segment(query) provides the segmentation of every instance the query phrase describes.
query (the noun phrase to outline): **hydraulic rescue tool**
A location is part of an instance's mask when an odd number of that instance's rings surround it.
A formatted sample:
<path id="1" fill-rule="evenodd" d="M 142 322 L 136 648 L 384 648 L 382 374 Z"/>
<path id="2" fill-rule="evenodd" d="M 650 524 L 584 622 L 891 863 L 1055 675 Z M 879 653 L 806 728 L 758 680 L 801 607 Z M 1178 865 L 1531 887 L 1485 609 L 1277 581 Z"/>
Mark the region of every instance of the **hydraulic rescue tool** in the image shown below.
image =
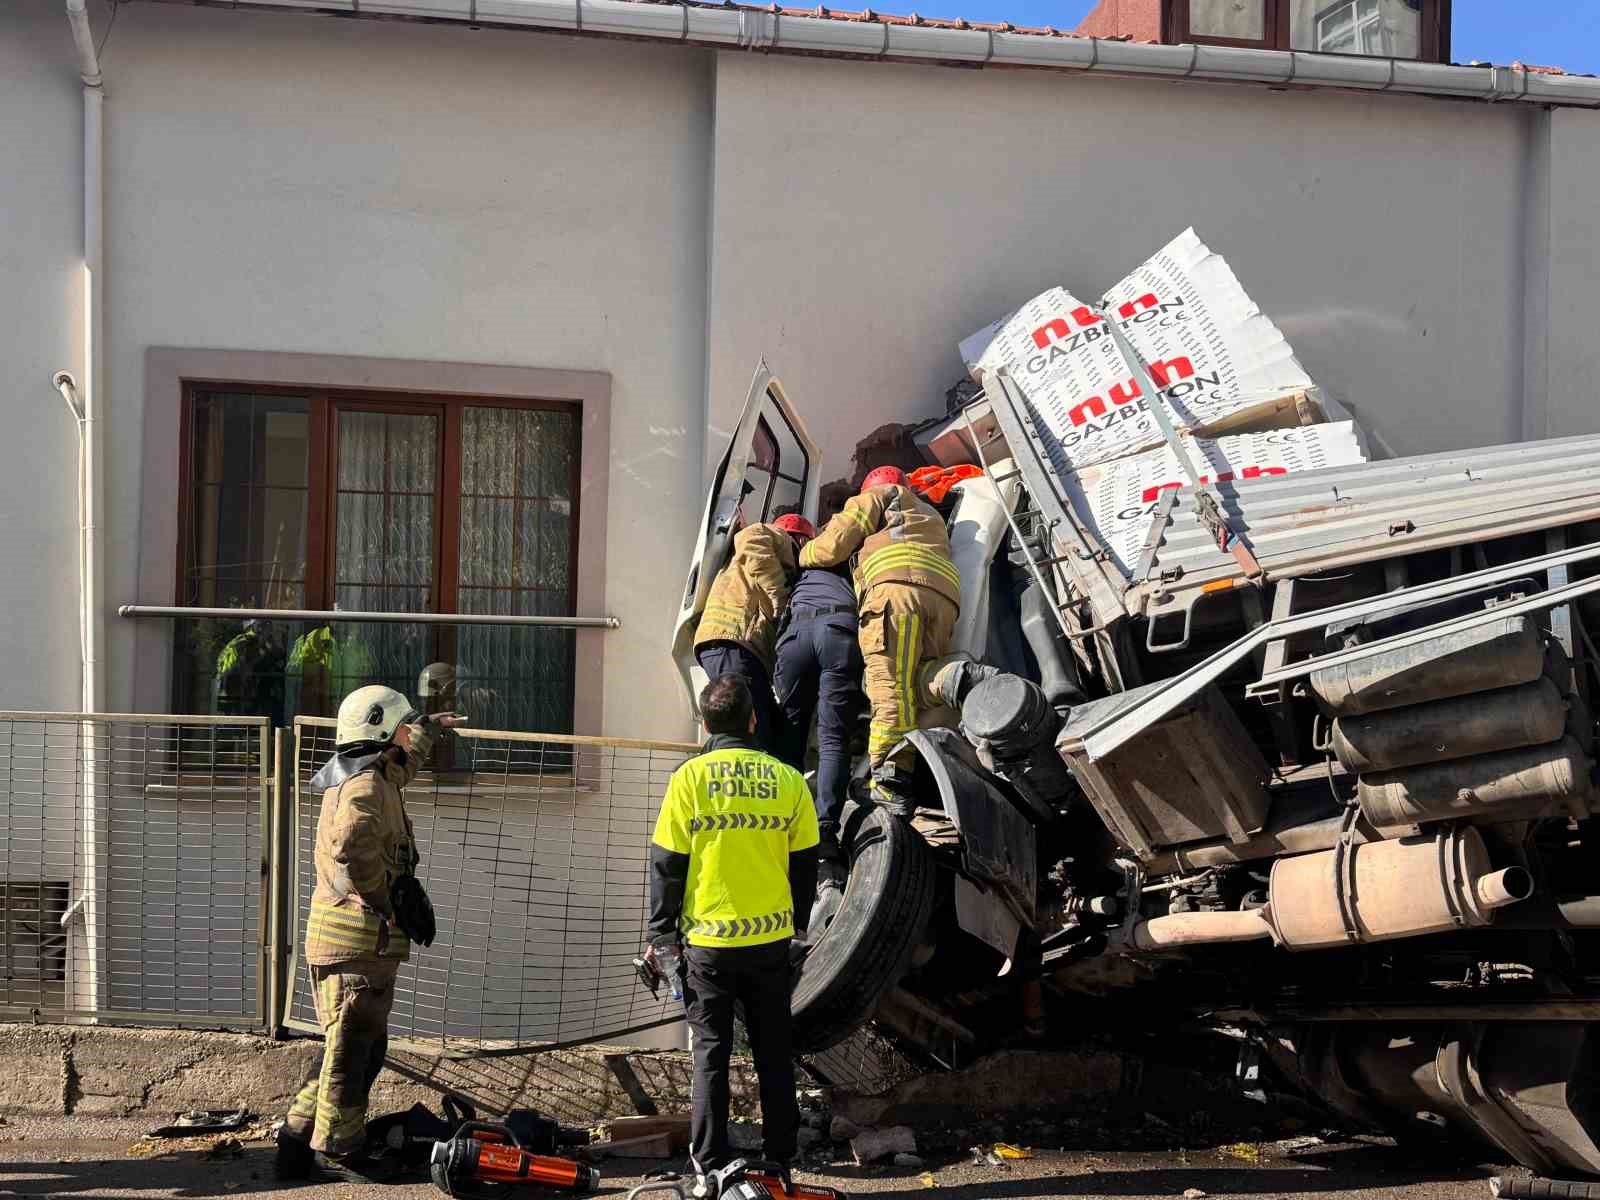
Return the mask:
<path id="1" fill-rule="evenodd" d="M 533 1153 L 509 1126 L 502 1124 L 472 1121 L 462 1125 L 450 1139 L 436 1142 L 431 1153 L 430 1172 L 433 1183 L 449 1196 L 485 1200 L 497 1200 L 525 1187 L 542 1187 L 580 1193 L 592 1192 L 598 1187 L 600 1175 L 597 1169 L 570 1159 Z"/>
<path id="2" fill-rule="evenodd" d="M 681 1200 L 848 1200 L 845 1193 L 831 1187 L 794 1183 L 787 1168 L 770 1161 L 755 1159 L 738 1159 L 721 1169 L 700 1177 L 665 1175 L 642 1183 L 629 1192 L 627 1200 L 637 1200 L 653 1194 L 669 1195 Z"/>

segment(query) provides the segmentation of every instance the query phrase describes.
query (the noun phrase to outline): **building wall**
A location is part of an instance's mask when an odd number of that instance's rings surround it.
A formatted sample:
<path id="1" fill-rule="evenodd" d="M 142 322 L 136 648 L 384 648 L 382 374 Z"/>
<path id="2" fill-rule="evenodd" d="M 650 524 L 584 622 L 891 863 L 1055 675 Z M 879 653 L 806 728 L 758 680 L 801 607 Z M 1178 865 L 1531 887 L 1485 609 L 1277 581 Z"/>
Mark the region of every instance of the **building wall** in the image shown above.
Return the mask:
<path id="1" fill-rule="evenodd" d="M 585 484 L 609 489 L 608 606 L 623 626 L 605 637 L 606 728 L 656 736 L 684 733 L 683 714 L 658 702 L 678 686 L 662 651 L 671 617 L 659 584 L 684 572 L 700 483 L 710 64 L 703 52 L 419 25 L 144 4 L 124 6 L 107 45 L 107 603 L 171 603 L 171 596 L 137 595 L 141 489 L 172 487 L 141 468 L 144 362 L 148 346 L 285 351 L 609 371 L 612 381 L 609 475 Z M 59 6 L 25 0 L 26 28 L 40 39 L 38 80 L 0 85 L 50 102 L 50 123 L 11 137 L 50 156 L 47 187 L 11 171 L 5 184 L 51 233 L 56 301 L 36 304 L 37 343 L 68 342 L 79 162 L 78 107 L 69 36 Z M 42 379 L 32 403 L 50 441 L 25 448 L 35 462 L 71 463 L 64 420 L 50 410 L 49 375 L 66 352 L 30 349 L 40 362 L 12 376 Z M 110 617 L 108 705 L 130 704 L 134 637 L 128 621 Z M 29 529 L 29 545 L 73 565 L 68 489 L 61 489 L 59 539 Z M 55 603 L 69 666 L 77 635 L 68 621 L 69 576 L 59 568 Z M 16 703 L 46 701 L 32 681 L 17 689 Z"/>
<path id="2" fill-rule="evenodd" d="M 1228 260 L 1252 297 L 1282 328 L 1313 378 L 1356 411 L 1379 447 L 1400 454 L 1491 444 L 1521 436 L 1525 163 L 1536 117 L 1528 111 L 1396 96 L 1280 92 L 1227 85 L 725 55 L 717 63 L 716 196 L 709 369 L 713 428 L 725 428 L 756 354 L 763 352 L 800 407 L 859 416 L 814 422 L 830 476 L 845 473 L 854 440 L 879 422 L 939 414 L 944 392 L 962 373 L 956 342 L 1052 284 L 1063 284 L 1090 300 L 1189 225 Z M 1600 128 L 1595 114 L 1571 113 L 1573 127 Z M 1592 216 L 1573 208 L 1570 221 L 1587 226 Z"/>
<path id="3" fill-rule="evenodd" d="M 690 730 L 664 650 L 704 488 L 759 357 L 765 356 L 810 420 L 829 479 L 846 473 L 854 442 L 877 424 L 935 415 L 961 370 L 956 342 L 1052 283 L 1092 296 L 1190 224 L 1231 262 L 1250 293 L 1283 328 L 1314 378 L 1356 411 L 1380 452 L 1413 453 L 1600 427 L 1588 388 L 1598 363 L 1587 318 L 1600 249 L 1588 203 L 1600 162 L 1600 115 L 1405 97 L 826 60 L 310 15 L 126 4 L 107 43 L 107 604 L 170 601 L 140 584 L 141 545 L 140 505 L 171 490 L 177 444 L 144 447 L 145 354 L 153 345 L 607 371 L 612 377 L 609 471 L 585 484 L 607 492 L 606 607 L 624 622 L 604 643 L 605 733 L 676 737 Z M 0 127 L 23 164 L 0 179 L 8 223 L 0 247 L 9 287 L 0 302 L 0 355 L 16 419 L 0 447 L 0 492 L 14 518 L 3 543 L 19 568 L 2 591 L 0 703 L 71 708 L 76 678 L 72 430 L 47 382 L 57 367 L 78 369 L 80 104 L 70 38 L 56 0 L 21 0 L 6 9 L 0 53 Z M 128 706 L 137 693 L 132 623 L 109 616 L 108 707 Z"/>
<path id="4" fill-rule="evenodd" d="M 79 644 L 77 616 L 77 441 L 74 423 L 50 380 L 63 368 L 81 377 L 81 190 L 82 130 L 79 91 L 70 35 L 59 7 L 25 5 L 0 17 L 0 138 L 5 164 L 0 173 L 0 400 L 5 416 L 5 435 L 0 438 L 0 513 L 5 514 L 0 540 L 6 584 L 0 591 L 0 709 L 26 707 L 74 711 L 79 705 Z"/>

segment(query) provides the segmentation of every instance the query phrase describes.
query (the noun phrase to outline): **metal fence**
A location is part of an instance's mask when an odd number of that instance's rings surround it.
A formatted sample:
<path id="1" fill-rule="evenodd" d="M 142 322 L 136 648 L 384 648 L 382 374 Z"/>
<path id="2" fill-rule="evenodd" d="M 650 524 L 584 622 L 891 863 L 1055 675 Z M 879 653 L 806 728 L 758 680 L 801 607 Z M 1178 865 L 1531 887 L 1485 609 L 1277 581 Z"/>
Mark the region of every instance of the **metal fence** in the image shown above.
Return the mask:
<path id="1" fill-rule="evenodd" d="M 0 1016 L 49 1021 L 93 1020 L 206 1027 L 264 1027 L 267 1021 L 267 932 L 271 790 L 270 728 L 265 718 L 17 712 L 0 712 Z"/>
<path id="2" fill-rule="evenodd" d="M 648 843 L 670 773 L 697 749 L 689 744 L 497 731 L 462 731 L 452 734 L 426 770 L 405 791 L 422 859 L 418 872 L 435 906 L 439 934 L 432 948 L 413 947 L 410 965 L 399 973 L 390 1039 L 402 1047 L 445 1055 L 484 1056 L 617 1038 L 681 1019 L 677 1004 L 640 989 L 631 962 L 646 936 Z M 299 717 L 294 725 L 294 947 L 302 946 L 314 878 L 312 856 L 320 799 L 306 787 L 312 774 L 333 752 L 331 720 Z M 293 971 L 286 1026 L 319 1032 L 302 965 Z"/>

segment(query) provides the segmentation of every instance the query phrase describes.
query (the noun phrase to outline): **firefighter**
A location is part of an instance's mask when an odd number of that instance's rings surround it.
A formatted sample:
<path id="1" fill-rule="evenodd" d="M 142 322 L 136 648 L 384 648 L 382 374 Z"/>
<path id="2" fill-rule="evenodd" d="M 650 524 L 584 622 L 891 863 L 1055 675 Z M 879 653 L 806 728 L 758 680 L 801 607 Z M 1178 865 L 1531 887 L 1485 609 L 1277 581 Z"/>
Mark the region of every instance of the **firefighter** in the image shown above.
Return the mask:
<path id="1" fill-rule="evenodd" d="M 842 896 L 846 873 L 837 835 L 850 777 L 850 738 L 864 701 L 861 689 L 863 663 L 859 646 L 856 596 L 845 566 L 802 568 L 793 587 L 776 650 L 775 691 L 785 719 L 788 745 L 781 757 L 792 766 L 802 771 L 812 719 L 816 718 L 818 752 L 815 799 L 819 829 L 817 897 L 811 924 L 817 936 L 824 932 Z"/>
<path id="2" fill-rule="evenodd" d="M 812 798 L 800 772 L 759 750 L 751 741 L 756 727 L 753 700 L 745 679 L 722 675 L 701 691 L 700 709 L 709 737 L 702 751 L 672 775 L 652 838 L 650 946 L 645 955 L 665 972 L 680 974 L 686 1017 L 693 1033 L 692 1162 L 702 1176 L 731 1162 L 727 1123 L 730 1097 L 729 1070 L 736 1004 L 741 1008 L 759 1081 L 765 1158 L 786 1165 L 796 1152 L 799 1121 L 791 1043 L 790 999 L 793 965 L 803 942 L 815 888 L 817 825 Z"/>
<path id="3" fill-rule="evenodd" d="M 782 735 L 771 680 L 778 621 L 784 611 L 796 567 L 796 552 L 816 532 L 807 518 L 791 512 L 771 522 L 748 525 L 734 536 L 732 557 L 713 582 L 696 633 L 694 655 L 710 680 L 731 674 L 747 679 L 754 699 L 757 724 L 756 741 L 765 751 L 777 753 Z"/>
<path id="4" fill-rule="evenodd" d="M 310 787 L 323 793 L 314 849 L 315 881 L 305 946 L 316 1013 L 326 1039 L 320 1068 L 295 1097 L 278 1140 L 277 1168 L 280 1178 L 383 1182 L 398 1172 L 399 1161 L 366 1144 L 367 1098 L 386 1056 L 388 1019 L 398 966 L 409 958 L 408 913 L 396 910 L 397 880 L 413 873 L 418 857 L 402 793 L 430 752 L 432 738 L 405 697 L 390 688 L 374 684 L 352 691 L 338 707 L 335 755 L 311 778 Z M 436 717 L 439 726 L 453 727 L 461 718 Z"/>
<path id="5" fill-rule="evenodd" d="M 909 818 L 916 807 L 909 793 L 909 771 L 890 757 L 906 734 L 917 728 L 919 708 L 944 704 L 957 707 L 975 681 L 994 671 L 947 652 L 959 611 L 960 577 L 951 557 L 944 518 L 906 486 L 902 470 L 888 465 L 868 472 L 859 490 L 799 554 L 801 569 L 835 567 L 851 561 L 859 609 L 859 643 L 864 663 L 864 683 L 871 709 L 868 750 L 872 770 L 871 797 L 893 813 Z"/>

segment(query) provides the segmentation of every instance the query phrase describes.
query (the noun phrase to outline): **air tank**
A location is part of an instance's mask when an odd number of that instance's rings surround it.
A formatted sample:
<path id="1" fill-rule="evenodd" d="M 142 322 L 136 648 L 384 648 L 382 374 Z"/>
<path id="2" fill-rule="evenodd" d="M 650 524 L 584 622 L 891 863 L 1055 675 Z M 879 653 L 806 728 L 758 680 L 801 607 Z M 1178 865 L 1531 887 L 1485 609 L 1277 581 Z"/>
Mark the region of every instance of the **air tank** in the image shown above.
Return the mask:
<path id="1" fill-rule="evenodd" d="M 1347 770 L 1363 774 L 1553 742 L 1561 737 L 1567 722 L 1567 704 L 1553 679 L 1546 676 L 1522 685 L 1366 714 L 1341 717 L 1333 725 L 1332 746 L 1336 757 Z"/>
<path id="2" fill-rule="evenodd" d="M 1589 761 L 1578 742 L 1570 736 L 1549 744 L 1363 775 L 1356 790 L 1363 814 L 1376 827 L 1394 827 L 1439 820 L 1511 813 L 1527 815 L 1589 792 Z"/>
<path id="3" fill-rule="evenodd" d="M 1538 626 L 1527 616 L 1513 616 L 1312 673 L 1309 685 L 1325 714 L 1336 716 L 1358 715 L 1523 684 L 1538 678 L 1544 667 L 1544 647 Z"/>

